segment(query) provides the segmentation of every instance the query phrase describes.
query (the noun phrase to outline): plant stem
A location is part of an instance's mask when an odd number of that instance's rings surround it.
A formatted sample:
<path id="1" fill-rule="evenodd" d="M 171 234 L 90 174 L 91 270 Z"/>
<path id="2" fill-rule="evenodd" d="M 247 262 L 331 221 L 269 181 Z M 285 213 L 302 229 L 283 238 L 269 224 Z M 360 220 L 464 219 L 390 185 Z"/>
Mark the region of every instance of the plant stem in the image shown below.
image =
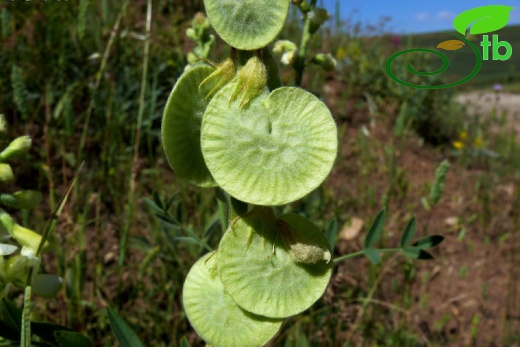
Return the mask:
<path id="1" fill-rule="evenodd" d="M 364 255 L 364 250 L 360 250 L 362 251 L 359 251 L 342 256 L 334 259 L 333 261 L 335 264 L 347 259 L 353 258 L 362 255 Z M 385 249 L 377 249 L 377 251 L 381 253 L 386 253 L 399 252 L 402 250 L 399 248 L 389 248 Z"/>
<path id="2" fill-rule="evenodd" d="M 360 250 L 362 251 L 359 251 L 342 256 L 334 259 L 333 262 L 335 264 L 347 259 L 348 259 L 363 255 L 364 254 L 364 250 Z"/>
<path id="3" fill-rule="evenodd" d="M 31 288 L 33 288 L 29 285 L 25 287 L 23 312 L 22 313 L 21 336 L 20 347 L 31 347 L 31 323 L 30 319 L 31 305 Z M 31 268 L 28 275 L 29 278 L 32 277 L 32 268 Z"/>
<path id="4" fill-rule="evenodd" d="M 311 21 L 307 14 L 308 13 L 304 13 L 304 26 L 303 30 L 300 44 L 297 57 L 294 62 L 293 67 L 296 73 L 295 80 L 295 86 L 301 86 L 304 71 L 305 67 L 305 60 L 307 52 L 307 47 L 310 37 L 310 27 Z"/>
<path id="5" fill-rule="evenodd" d="M 93 89 L 90 102 L 86 112 L 86 117 L 83 126 L 83 130 L 79 145 L 78 154 L 81 161 L 82 157 L 82 154 L 88 132 L 89 125 L 90 119 L 94 106 L 95 101 L 94 97 L 99 87 L 109 56 L 114 40 L 119 30 L 120 23 L 126 12 L 128 1 L 125 1 L 122 6 L 121 10 L 115 23 L 112 29 L 111 35 L 109 39 L 103 55 L 100 67 L 96 74 L 95 84 Z"/>

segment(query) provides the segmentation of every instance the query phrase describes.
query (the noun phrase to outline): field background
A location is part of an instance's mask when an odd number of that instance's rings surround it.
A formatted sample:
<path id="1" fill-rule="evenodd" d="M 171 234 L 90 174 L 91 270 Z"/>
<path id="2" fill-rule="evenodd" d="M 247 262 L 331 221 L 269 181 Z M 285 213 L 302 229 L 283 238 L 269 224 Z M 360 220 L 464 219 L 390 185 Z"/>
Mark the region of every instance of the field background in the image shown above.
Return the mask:
<path id="1" fill-rule="evenodd" d="M 332 174 L 321 188 L 283 210 L 303 213 L 324 230 L 334 218 L 340 228 L 334 256 L 361 250 L 363 238 L 377 212 L 386 205 L 389 216 L 380 246 L 394 247 L 410 216 L 417 215 L 419 235 L 442 234 L 446 241 L 432 252 L 436 259 L 428 262 L 412 261 L 398 255 L 384 256 L 382 266 L 371 265 L 366 258 L 354 258 L 338 265 L 324 297 L 304 314 L 288 319 L 271 346 L 520 346 L 519 237 L 520 188 L 520 150 L 517 123 L 520 111 L 506 96 L 517 101 L 520 83 L 520 26 L 502 28 L 499 37 L 513 45 L 513 57 L 507 62 L 485 62 L 480 74 L 468 84 L 447 90 L 418 90 L 399 86 L 388 78 L 383 68 L 387 57 L 400 50 L 418 47 L 434 48 L 438 43 L 452 38 L 446 33 L 399 36 L 388 32 L 388 17 L 371 26 L 336 16 L 310 41 L 310 55 L 328 51 L 339 61 L 336 72 L 325 72 L 315 65 L 307 68 L 303 86 L 318 95 L 329 105 L 337 122 L 342 146 Z M 146 1 L 79 0 L 77 1 L 0 2 L 0 112 L 8 118 L 10 138 L 28 133 L 35 143 L 29 154 L 15 165 L 16 184 L 3 186 L 4 192 L 21 188 L 42 190 L 45 199 L 35 211 L 11 212 L 18 222 L 40 232 L 62 194 L 66 191 L 78 166 L 86 162 L 51 240 L 54 249 L 44 257 L 43 271 L 59 274 L 65 281 L 64 288 L 54 300 L 35 299 L 35 319 L 62 324 L 87 335 L 99 346 L 115 346 L 104 307 L 116 308 L 148 346 L 177 346 L 184 335 L 194 347 L 204 345 L 187 322 L 180 299 L 183 281 L 190 267 L 208 249 L 195 242 L 182 242 L 186 236 L 199 237 L 211 248 L 216 247 L 222 231 L 215 191 L 194 188 L 176 178 L 166 162 L 160 143 L 161 116 L 168 94 L 187 63 L 185 56 L 194 46 L 184 35 L 196 11 L 203 11 L 202 1 L 153 0 L 150 37 L 145 36 Z M 471 70 L 475 61 L 469 48 L 447 53 L 453 65 L 439 80 L 451 81 Z M 437 205 L 426 205 L 437 166 L 446 158 L 451 164 L 443 196 Z M 299 42 L 300 16 L 291 9 L 290 20 L 279 37 Z M 218 38 L 209 60 L 219 62 L 230 53 Z M 456 102 L 460 96 L 477 91 L 471 103 L 487 104 L 489 108 L 473 107 Z M 416 63 L 426 69 L 436 69 L 438 62 L 420 55 Z M 287 67 L 280 69 L 285 83 L 291 84 L 295 74 Z M 21 305 L 22 291 L 14 290 L 9 295 Z M 146 58 L 148 70 L 146 80 L 141 76 Z M 143 53 L 145 42 L 151 44 L 148 56 Z M 503 85 L 501 92 L 493 89 L 495 84 Z"/>

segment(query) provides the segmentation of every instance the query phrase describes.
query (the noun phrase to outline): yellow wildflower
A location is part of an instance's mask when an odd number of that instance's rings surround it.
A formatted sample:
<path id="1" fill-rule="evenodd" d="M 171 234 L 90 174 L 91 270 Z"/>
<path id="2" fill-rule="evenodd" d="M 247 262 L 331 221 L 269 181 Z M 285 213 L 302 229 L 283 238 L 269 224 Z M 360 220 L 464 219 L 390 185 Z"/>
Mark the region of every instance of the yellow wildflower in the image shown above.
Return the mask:
<path id="1" fill-rule="evenodd" d="M 464 143 L 460 141 L 454 141 L 453 143 L 453 147 L 458 150 L 463 149 L 464 147 Z"/>
<path id="2" fill-rule="evenodd" d="M 346 57 L 347 55 L 346 51 L 344 51 L 346 50 L 340 47 L 337 51 L 336 54 L 336 59 L 340 60 Z"/>
<path id="3" fill-rule="evenodd" d="M 460 131 L 459 138 L 460 140 L 464 140 L 468 138 L 468 133 L 466 131 L 462 131 L 461 133 Z"/>
<path id="4" fill-rule="evenodd" d="M 474 147 L 477 148 L 482 148 L 484 144 L 483 139 L 479 137 L 477 137 L 476 139 L 475 137 L 474 143 Z"/>

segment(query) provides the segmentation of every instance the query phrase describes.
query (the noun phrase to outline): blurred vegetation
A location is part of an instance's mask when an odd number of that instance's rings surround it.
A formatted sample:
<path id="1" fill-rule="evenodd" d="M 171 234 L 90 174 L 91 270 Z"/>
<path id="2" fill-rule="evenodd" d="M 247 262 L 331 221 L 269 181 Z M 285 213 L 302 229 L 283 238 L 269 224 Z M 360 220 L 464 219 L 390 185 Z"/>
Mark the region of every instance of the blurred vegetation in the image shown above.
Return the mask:
<path id="1" fill-rule="evenodd" d="M 193 345 L 202 345 L 185 318 L 179 298 L 187 271 L 200 255 L 217 246 L 222 210 L 218 192 L 202 191 L 177 180 L 165 161 L 159 141 L 162 111 L 170 90 L 187 63 L 186 54 L 195 47 L 184 34 L 196 12 L 203 10 L 203 1 L 153 0 L 150 37 L 146 35 L 146 1 L 79 0 L 71 1 L 0 2 L 0 111 L 9 120 L 11 137 L 28 134 L 35 140 L 32 150 L 23 162 L 26 171 L 18 173 L 16 185 L 43 191 L 45 204 L 29 218 L 23 211 L 12 214 L 26 226 L 39 231 L 83 160 L 85 167 L 59 221 L 57 235 L 50 240 L 55 253 L 44 257 L 44 268 L 65 278 L 66 288 L 55 301 L 34 301 L 41 319 L 64 325 L 90 336 L 97 346 L 114 346 L 104 306 L 116 307 L 149 346 L 176 346 L 185 334 Z M 469 249 L 465 228 L 475 228 L 475 237 L 482 238 L 489 225 L 500 225 L 488 239 L 496 246 L 517 241 L 518 216 L 501 223 L 495 188 L 505 182 L 514 182 L 514 206 L 519 207 L 520 152 L 516 136 L 501 116 L 468 118 L 464 109 L 453 100 L 453 90 L 416 90 L 395 84 L 385 75 L 384 62 L 394 52 L 411 47 L 434 47 L 442 39 L 430 44 L 429 37 L 399 37 L 388 33 L 386 18 L 371 26 L 342 21 L 340 15 L 309 43 L 311 52 L 331 52 L 338 62 L 338 70 L 331 73 L 310 65 L 303 84 L 329 102 L 334 112 L 345 147 L 329 182 L 303 200 L 280 209 L 304 214 L 318 221 L 323 230 L 334 220 L 340 228 L 356 218 L 369 219 L 384 205 L 391 207 L 389 229 L 402 229 L 412 213 L 418 213 L 418 225 L 431 214 L 450 207 L 441 201 L 427 213 L 421 210 L 421 197 L 428 194 L 435 167 L 447 156 L 463 168 L 480 169 L 475 185 L 463 185 L 470 193 L 453 231 L 445 231 Z M 463 325 L 455 337 L 451 332 L 451 315 L 431 319 L 426 309 L 431 292 L 426 291 L 433 269 L 388 257 L 381 268 L 361 260 L 339 267 L 324 298 L 302 315 L 288 320 L 272 346 L 444 346 L 469 334 Z M 279 37 L 298 43 L 299 16 L 291 9 L 290 20 Z M 480 137 L 479 151 L 466 151 L 453 145 L 465 130 L 473 141 Z M 504 317 L 504 342 L 518 343 L 517 323 Z M 494 64 L 489 71 L 482 69 L 482 83 L 495 83 L 506 74 Z M 430 172 L 414 175 L 415 162 L 423 156 L 429 158 Z M 219 62 L 226 54 L 218 38 L 208 59 Z M 515 308 L 515 277 L 509 277 L 508 307 Z M 417 66 L 433 70 L 436 63 L 426 56 L 417 56 Z M 514 46 L 519 32 L 512 27 L 502 36 Z M 150 43 L 146 79 L 142 78 L 145 42 Z M 281 68 L 283 81 L 293 80 L 292 70 Z M 518 260 L 518 252 L 506 251 L 512 265 Z M 343 243 L 343 249 L 356 250 L 356 240 Z M 506 65 L 514 72 L 519 64 L 516 59 Z M 143 110 L 142 126 L 137 129 L 139 108 Z M 491 131 L 495 126 L 505 130 L 498 135 Z M 390 236 L 381 243 L 390 244 L 397 242 Z M 477 337 L 478 315 L 472 330 Z M 145 87 L 144 99 L 139 97 L 143 82 Z M 441 254 L 440 267 L 448 261 Z M 453 60 L 465 65 L 466 59 Z M 18 291 L 10 296 L 20 299 Z M 452 195 L 447 201 L 459 201 Z M 484 150 L 493 150 L 497 157 Z"/>

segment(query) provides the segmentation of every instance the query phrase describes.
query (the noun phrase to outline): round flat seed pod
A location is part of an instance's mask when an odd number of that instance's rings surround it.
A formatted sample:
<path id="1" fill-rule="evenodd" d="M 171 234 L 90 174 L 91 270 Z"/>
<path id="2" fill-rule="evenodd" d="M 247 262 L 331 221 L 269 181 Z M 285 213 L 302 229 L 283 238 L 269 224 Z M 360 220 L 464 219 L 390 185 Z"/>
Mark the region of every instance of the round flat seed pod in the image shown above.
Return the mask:
<path id="1" fill-rule="evenodd" d="M 313 95 L 302 89 L 291 87 L 281 87 L 269 94 L 265 93 L 255 99 L 245 108 L 240 108 L 239 101 L 228 102 L 236 84 L 230 83 L 216 94 L 209 104 L 204 115 L 201 131 L 201 143 L 203 155 L 210 172 L 218 184 L 231 195 L 242 201 L 257 205 L 280 205 L 292 202 L 304 196 L 319 186 L 330 172 L 336 157 L 338 144 L 336 125 L 326 105 Z"/>
<path id="2" fill-rule="evenodd" d="M 233 47 L 243 50 L 254 50 L 267 46 L 270 42 L 274 40 L 281 30 L 287 17 L 290 0 L 204 0 L 206 11 L 211 24 L 224 41 Z"/>
<path id="3" fill-rule="evenodd" d="M 225 291 L 217 273 L 216 265 L 218 254 L 210 253 L 198 260 L 190 270 L 187 276 L 183 289 L 183 302 L 186 313 L 191 324 L 198 334 L 209 344 L 216 347 L 246 347 L 263 346 L 277 333 L 282 324 L 282 320 L 258 316 L 243 310 L 233 300 Z"/>
<path id="4" fill-rule="evenodd" d="M 287 223 L 293 224 L 292 218 L 277 221 L 265 213 L 252 212 L 245 217 L 235 220 L 223 237 L 219 246 L 218 270 L 220 278 L 226 290 L 239 306 L 250 312 L 264 316 L 276 318 L 282 318 L 295 315 L 307 309 L 322 296 L 329 282 L 332 271 L 332 263 L 325 260 L 317 261 L 313 263 L 297 263 L 291 255 L 280 234 L 287 231 L 287 226 L 280 230 L 278 225 Z M 298 220 L 291 232 L 309 240 L 319 240 L 319 244 L 323 243 L 324 235 L 310 222 L 303 223 Z"/>
<path id="5" fill-rule="evenodd" d="M 162 141 L 164 150 L 170 165 L 177 175 L 195 185 L 203 187 L 214 187 L 216 184 L 204 161 L 201 151 L 200 140 L 200 129 L 204 113 L 208 103 L 205 99 L 206 95 L 205 91 L 198 90 L 200 83 L 213 72 L 214 68 L 204 65 L 198 65 L 191 68 L 179 78 L 170 95 L 165 108 L 162 123 Z"/>

